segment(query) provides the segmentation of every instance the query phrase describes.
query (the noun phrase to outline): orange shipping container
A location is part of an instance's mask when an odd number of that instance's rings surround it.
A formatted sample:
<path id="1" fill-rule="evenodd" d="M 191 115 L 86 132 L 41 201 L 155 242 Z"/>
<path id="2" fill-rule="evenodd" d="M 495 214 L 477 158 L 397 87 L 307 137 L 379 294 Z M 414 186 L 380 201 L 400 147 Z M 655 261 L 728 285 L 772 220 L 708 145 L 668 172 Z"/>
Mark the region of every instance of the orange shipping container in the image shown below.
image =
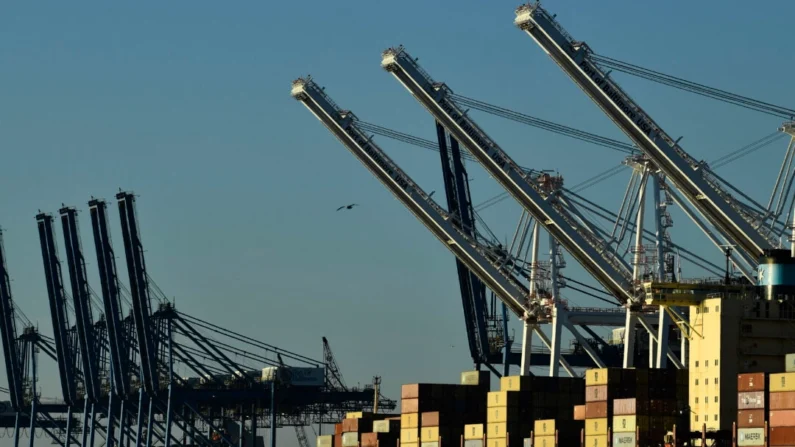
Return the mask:
<path id="1" fill-rule="evenodd" d="M 738 428 L 764 428 L 765 424 L 765 410 L 738 410 L 737 425 Z"/>
<path id="2" fill-rule="evenodd" d="M 608 398 L 607 393 L 608 385 L 598 385 L 596 386 L 586 386 L 586 392 L 585 401 L 588 402 L 606 401 Z"/>
<path id="3" fill-rule="evenodd" d="M 339 424 L 335 424 L 335 433 L 334 433 L 336 437 L 341 437 L 341 436 L 343 432 L 343 424 L 341 423 L 337 423 Z"/>
<path id="4" fill-rule="evenodd" d="M 575 407 L 574 405 L 574 410 L 573 419 L 576 420 L 585 420 L 585 405 L 576 405 Z"/>
<path id="5" fill-rule="evenodd" d="M 762 391 L 766 391 L 767 373 L 752 373 L 750 374 L 738 374 L 738 391 L 741 392 Z"/>
<path id="6" fill-rule="evenodd" d="M 585 408 L 585 415 L 586 419 L 603 418 L 608 418 L 608 404 L 607 400 L 602 402 L 592 402 L 586 403 Z"/>
<path id="7" fill-rule="evenodd" d="M 770 393 L 769 397 L 770 403 L 770 410 L 780 410 L 795 409 L 795 392 L 780 392 L 776 393 Z"/>
<path id="8" fill-rule="evenodd" d="M 775 411 L 770 411 L 769 416 L 769 427 L 795 427 L 795 410 L 777 410 Z"/>
<path id="9" fill-rule="evenodd" d="M 419 413 L 419 399 L 415 398 L 408 399 L 401 399 L 401 414 Z"/>
<path id="10" fill-rule="evenodd" d="M 790 446 L 795 445 L 795 427 L 771 427 L 769 433 L 769 446 Z"/>

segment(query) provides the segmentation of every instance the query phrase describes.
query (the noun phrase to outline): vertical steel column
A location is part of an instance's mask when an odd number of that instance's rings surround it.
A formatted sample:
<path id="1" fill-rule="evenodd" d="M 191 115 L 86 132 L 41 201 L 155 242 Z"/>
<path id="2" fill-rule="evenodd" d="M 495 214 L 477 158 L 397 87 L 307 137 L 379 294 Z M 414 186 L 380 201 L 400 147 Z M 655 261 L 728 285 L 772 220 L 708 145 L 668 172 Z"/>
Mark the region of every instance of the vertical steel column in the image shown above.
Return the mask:
<path id="1" fill-rule="evenodd" d="M 168 397 L 166 417 L 165 442 L 164 440 L 165 447 L 169 447 L 171 443 L 172 414 L 173 378 L 174 371 L 173 370 L 173 362 L 172 341 L 173 337 L 172 332 L 172 319 L 168 317 L 167 324 L 167 333 L 168 339 L 167 341 L 169 373 Z"/>
<path id="2" fill-rule="evenodd" d="M 90 417 L 91 415 L 90 424 L 90 429 L 89 446 L 94 447 L 95 445 L 96 415 L 96 411 L 95 404 L 92 403 L 91 406 Z"/>
<path id="3" fill-rule="evenodd" d="M 112 360 L 109 364 L 109 379 L 111 384 L 111 388 L 108 394 L 108 406 L 107 419 L 106 436 L 105 441 L 106 447 L 113 447 L 114 433 L 114 417 L 113 398 L 112 371 Z"/>
<path id="4" fill-rule="evenodd" d="M 508 336 L 508 321 L 509 315 L 506 304 L 504 303 L 501 304 L 502 314 L 502 321 L 504 338 L 503 355 L 503 377 L 508 376 L 510 372 L 510 366 L 509 357 L 511 350 L 511 345 L 510 340 Z"/>
<path id="5" fill-rule="evenodd" d="M 256 447 L 257 420 L 256 404 L 252 404 L 251 413 L 251 429 L 252 437 L 251 447 Z M 317 434 L 322 435 L 321 430 Z"/>
<path id="6" fill-rule="evenodd" d="M 271 412 L 270 416 L 271 432 L 271 447 L 276 447 L 276 401 L 275 397 L 276 393 L 276 382 L 275 377 L 271 384 L 271 402 L 270 408 Z"/>
<path id="7" fill-rule="evenodd" d="M 538 250 L 540 227 L 537 221 L 533 224 L 531 247 L 531 268 L 529 286 L 529 296 L 531 300 L 537 299 L 537 284 L 536 284 L 538 272 Z M 532 348 L 532 337 L 536 324 L 531 324 L 524 320 L 523 329 L 522 351 L 521 364 L 521 375 L 530 375 Z"/>
<path id="8" fill-rule="evenodd" d="M 20 411 L 16 411 L 15 417 L 14 436 L 14 447 L 19 447 L 19 437 L 20 427 L 19 425 Z"/>
<path id="9" fill-rule="evenodd" d="M 87 400 L 84 401 L 84 406 L 82 422 L 81 433 L 81 447 L 88 447 L 88 425 L 89 427 L 88 418 L 89 417 L 88 408 L 89 404 Z"/>
<path id="10" fill-rule="evenodd" d="M 662 221 L 662 210 L 660 198 L 661 190 L 661 182 L 660 177 L 662 174 L 658 173 L 653 176 L 653 186 L 656 233 L 657 269 L 656 275 L 659 281 L 665 281 L 664 258 L 664 234 L 665 228 Z M 670 320 L 663 306 L 659 306 L 658 334 L 657 339 L 658 348 L 656 352 L 656 361 L 653 365 L 659 368 L 667 368 L 667 358 L 664 346 L 668 344 Z"/>
<path id="11" fill-rule="evenodd" d="M 152 433 L 153 429 L 154 417 L 154 407 L 155 405 L 153 396 L 148 396 L 148 411 L 147 424 L 146 443 L 146 447 L 152 447 L 152 438 L 153 434 Z"/>
<path id="12" fill-rule="evenodd" d="M 240 423 L 239 434 L 238 445 L 239 447 L 243 447 L 244 445 L 244 439 L 245 435 L 244 431 L 245 425 L 245 418 L 244 407 L 242 404 L 240 407 L 240 416 L 239 425 Z"/>
<path id="13" fill-rule="evenodd" d="M 626 309 L 625 331 L 624 336 L 624 345 L 623 368 L 632 368 L 634 365 L 635 335 L 637 322 L 637 313 L 629 309 Z"/>
<path id="14" fill-rule="evenodd" d="M 142 386 L 139 390 L 139 399 L 137 419 L 137 429 L 135 443 L 135 447 L 141 447 L 141 441 L 143 422 L 143 398 L 144 392 Z"/>
<path id="15" fill-rule="evenodd" d="M 125 403 L 126 398 L 122 398 L 120 401 L 119 420 L 119 429 L 118 444 L 117 442 L 118 447 L 122 447 L 124 445 L 125 437 L 126 422 Z"/>
<path id="16" fill-rule="evenodd" d="M 553 306 L 552 338 L 550 350 L 550 368 L 549 373 L 550 377 L 555 377 L 559 376 L 560 351 L 563 325 L 563 321 L 565 314 L 560 306 L 560 299 L 558 287 L 558 266 L 557 251 L 558 247 L 556 239 L 550 233 L 549 237 L 550 255 L 550 271 Z"/>
<path id="17" fill-rule="evenodd" d="M 71 443 L 71 432 L 72 412 L 72 408 L 70 405 L 67 409 L 66 431 L 65 447 L 70 447 Z"/>
<path id="18" fill-rule="evenodd" d="M 645 168 L 641 175 L 637 199 L 638 203 L 636 222 L 634 247 L 635 251 L 633 259 L 633 286 L 637 286 L 640 281 L 640 272 L 642 263 L 643 247 L 643 234 L 645 211 L 645 195 L 649 169 Z M 624 336 L 625 340 L 624 349 L 623 368 L 630 368 L 634 366 L 634 351 L 635 347 L 637 315 L 634 311 L 628 309 Z"/>
<path id="19" fill-rule="evenodd" d="M 37 403 L 38 399 L 36 391 L 37 379 L 37 357 L 35 353 L 36 348 L 37 347 L 31 344 L 30 348 L 31 362 L 31 382 L 32 396 L 31 403 L 29 439 L 29 447 L 34 447 L 35 431 L 37 416 Z"/>

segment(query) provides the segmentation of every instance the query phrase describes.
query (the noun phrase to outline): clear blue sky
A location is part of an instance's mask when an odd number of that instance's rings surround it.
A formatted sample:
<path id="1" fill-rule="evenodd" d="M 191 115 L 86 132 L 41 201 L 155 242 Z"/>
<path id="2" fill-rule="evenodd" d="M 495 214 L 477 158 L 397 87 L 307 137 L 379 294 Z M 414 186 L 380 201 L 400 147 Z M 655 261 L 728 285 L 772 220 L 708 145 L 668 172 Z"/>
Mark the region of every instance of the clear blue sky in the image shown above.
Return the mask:
<path id="1" fill-rule="evenodd" d="M 0 223 L 4 228 L 16 302 L 47 334 L 51 332 L 34 216 L 38 209 L 55 212 L 62 202 L 83 208 L 91 195 L 109 198 L 121 187 L 140 194 L 138 205 L 149 273 L 182 310 L 306 355 L 320 357 L 322 335 L 330 338 L 348 382 L 368 382 L 375 373 L 383 376 L 387 394 L 399 398 L 399 383 L 454 381 L 469 364 L 452 256 L 289 94 L 290 80 L 311 73 L 337 103 L 356 112 L 360 119 L 433 139 L 433 120 L 379 64 L 382 49 L 402 43 L 436 79 L 447 82 L 456 92 L 614 138 L 625 138 L 528 37 L 511 25 L 517 1 L 383 2 L 352 0 L 343 2 L 140 2 L 114 5 L 106 2 L 6 3 L 0 6 L 0 85 L 4 86 L 0 111 Z M 588 42 L 598 53 L 779 104 L 795 105 L 791 82 L 794 65 L 787 33 L 795 5 L 788 1 L 575 2 L 545 2 L 574 37 Z M 778 120 L 616 74 L 637 101 L 696 157 L 711 160 L 777 129 Z M 521 164 L 541 169 L 560 169 L 571 186 L 621 161 L 617 153 L 478 114 L 475 119 Z M 783 143 L 720 171 L 756 198 L 765 199 L 785 147 Z M 426 190 L 442 190 L 438 159 L 432 153 L 381 139 L 382 145 Z M 501 238 L 509 236 L 520 209 L 507 201 L 483 214 Z M 616 210 L 627 174 L 585 194 Z M 476 203 L 501 191 L 496 183 L 475 166 L 471 168 Z M 674 240 L 699 247 L 703 245 L 693 227 L 675 213 Z M 54 364 L 46 364 L 45 390 L 56 396 Z M 88 215 L 83 213 L 83 240 L 91 248 Z M 352 201 L 363 205 L 349 213 L 333 210 Z M 570 262 L 568 274 L 586 280 L 580 269 Z M 595 304 L 592 300 L 566 292 L 576 303 Z M 92 252 L 89 270 L 96 285 Z"/>

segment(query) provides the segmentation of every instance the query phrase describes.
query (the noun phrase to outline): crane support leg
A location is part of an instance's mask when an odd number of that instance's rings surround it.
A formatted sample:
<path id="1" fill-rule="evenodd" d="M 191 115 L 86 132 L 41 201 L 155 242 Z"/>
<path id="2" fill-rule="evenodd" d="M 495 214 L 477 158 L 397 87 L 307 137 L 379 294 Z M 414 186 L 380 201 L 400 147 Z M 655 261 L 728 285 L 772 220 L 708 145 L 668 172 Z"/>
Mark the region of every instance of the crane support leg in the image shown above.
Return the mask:
<path id="1" fill-rule="evenodd" d="M 537 327 L 537 325 L 524 320 L 523 329 L 522 351 L 521 364 L 521 375 L 526 376 L 530 375 L 532 347 L 532 336 Z"/>
<path id="2" fill-rule="evenodd" d="M 569 322 L 566 322 L 565 325 L 580 344 L 586 352 L 591 358 L 594 362 L 598 368 L 605 368 L 606 365 L 601 359 L 588 342 L 579 332 L 575 326 Z"/>
<path id="3" fill-rule="evenodd" d="M 565 324 L 565 312 L 557 302 L 553 307 L 552 328 L 552 342 L 550 348 L 550 368 L 549 373 L 550 377 L 557 377 L 559 373 L 559 365 L 561 357 L 560 352 L 562 332 L 563 325 Z"/>
<path id="4" fill-rule="evenodd" d="M 623 368 L 632 368 L 634 365 L 634 355 L 636 334 L 635 330 L 638 319 L 637 313 L 629 310 L 627 310 L 624 337 L 624 345 Z"/>
<path id="5" fill-rule="evenodd" d="M 546 347 L 551 350 L 551 343 L 549 339 L 539 326 L 535 326 L 535 333 Z M 563 358 L 560 359 L 560 364 L 569 375 L 571 377 L 577 377 L 574 371 L 567 361 Z"/>
<path id="6" fill-rule="evenodd" d="M 656 354 L 656 360 L 655 364 L 656 368 L 663 369 L 667 367 L 667 355 L 663 348 L 663 344 L 667 345 L 669 337 L 670 324 L 671 322 L 669 317 L 662 306 L 659 307 L 659 317 L 657 341 L 658 348 Z"/>
<path id="7" fill-rule="evenodd" d="M 664 350 L 668 358 L 670 358 L 675 367 L 679 369 L 683 369 L 683 366 L 676 355 L 670 350 L 670 348 L 666 342 L 657 338 L 655 332 L 645 319 L 640 318 L 636 320 L 640 323 L 640 324 L 648 333 L 650 338 L 653 338 L 656 343 L 657 341 L 660 351 Z"/>

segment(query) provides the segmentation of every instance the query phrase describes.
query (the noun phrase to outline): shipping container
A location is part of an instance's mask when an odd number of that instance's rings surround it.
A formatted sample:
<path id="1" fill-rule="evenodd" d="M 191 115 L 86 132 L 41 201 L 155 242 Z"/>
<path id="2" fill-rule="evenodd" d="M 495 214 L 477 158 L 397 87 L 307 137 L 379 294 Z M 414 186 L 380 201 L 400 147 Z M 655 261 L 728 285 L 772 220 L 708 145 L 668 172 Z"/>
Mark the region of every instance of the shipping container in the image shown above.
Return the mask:
<path id="1" fill-rule="evenodd" d="M 362 433 L 367 432 L 372 432 L 373 421 L 369 419 L 344 419 L 342 423 L 342 429 L 343 433 L 352 432 Z"/>
<path id="2" fill-rule="evenodd" d="M 600 402 L 592 402 L 586 403 L 585 408 L 585 415 L 586 419 L 603 418 L 609 417 L 610 410 L 610 406 L 608 401 L 602 401 Z"/>
<path id="3" fill-rule="evenodd" d="M 487 396 L 488 401 L 487 405 L 489 408 L 494 407 L 517 407 L 521 397 L 528 397 L 532 396 L 526 393 L 501 391 L 496 392 L 489 392 Z"/>
<path id="4" fill-rule="evenodd" d="M 648 431 L 650 418 L 646 416 L 626 415 L 622 415 L 618 416 L 614 416 L 612 420 L 612 431 L 618 433 L 635 432 L 638 427 L 642 433 Z"/>
<path id="5" fill-rule="evenodd" d="M 500 379 L 500 391 L 531 391 L 533 388 L 533 382 L 536 377 L 534 376 L 505 376 Z"/>
<path id="6" fill-rule="evenodd" d="M 398 437 L 398 433 L 366 433 L 361 434 L 360 443 L 361 447 L 377 447 L 384 446 L 389 447 L 396 446 Z"/>
<path id="7" fill-rule="evenodd" d="M 585 424 L 585 435 L 605 435 L 605 437 L 607 433 L 608 423 L 609 423 L 607 418 L 600 418 L 596 419 L 586 419 Z"/>
<path id="8" fill-rule="evenodd" d="M 400 419 L 401 425 L 401 429 L 405 429 L 418 428 L 420 424 L 419 414 L 415 413 L 411 413 L 407 414 L 402 414 Z"/>
<path id="9" fill-rule="evenodd" d="M 418 428 L 410 428 L 408 429 L 402 428 L 400 432 L 400 440 L 401 444 L 406 443 L 419 443 L 420 437 L 420 432 Z"/>
<path id="10" fill-rule="evenodd" d="M 637 403 L 637 398 L 628 398 L 626 399 L 615 399 L 613 402 L 613 415 L 627 415 L 642 414 L 643 412 L 638 412 Z"/>
<path id="11" fill-rule="evenodd" d="M 489 390 L 490 386 L 490 381 L 491 375 L 490 371 L 466 371 L 461 373 L 461 385 L 467 385 L 471 386 L 474 385 L 478 386 L 482 386 Z"/>
<path id="12" fill-rule="evenodd" d="M 737 430 L 737 445 L 741 447 L 756 447 L 765 445 L 765 428 L 746 428 Z"/>
<path id="13" fill-rule="evenodd" d="M 774 411 L 770 411 L 769 416 L 769 427 L 795 427 L 795 410 L 776 410 Z"/>
<path id="14" fill-rule="evenodd" d="M 492 423 L 486 424 L 486 439 L 499 438 L 504 438 L 507 436 L 514 438 L 518 437 L 520 439 L 530 435 L 532 428 L 532 423 L 518 422 L 514 423 Z"/>
<path id="15" fill-rule="evenodd" d="M 448 434 L 446 428 L 441 428 L 437 426 L 433 427 L 427 427 L 423 426 L 421 429 L 420 440 L 422 442 L 429 442 L 438 441 L 440 436 L 446 437 Z"/>
<path id="16" fill-rule="evenodd" d="M 316 446 L 319 447 L 333 447 L 334 443 L 334 435 L 325 435 L 321 436 L 318 436 L 316 442 Z"/>
<path id="17" fill-rule="evenodd" d="M 769 390 L 771 393 L 778 392 L 791 392 L 795 391 L 795 372 L 786 372 L 788 373 L 770 374 L 769 379 Z"/>
<path id="18" fill-rule="evenodd" d="M 615 432 L 612 437 L 612 447 L 636 447 L 636 433 L 632 432 Z"/>
<path id="19" fill-rule="evenodd" d="M 767 391 L 767 373 L 749 373 L 747 374 L 738 374 L 738 392 Z"/>
<path id="20" fill-rule="evenodd" d="M 607 434 L 603 435 L 586 435 L 585 438 L 584 447 L 607 447 Z"/>
<path id="21" fill-rule="evenodd" d="M 535 447 L 555 447 L 555 435 L 547 436 L 538 436 L 536 433 L 535 438 Z"/>
<path id="22" fill-rule="evenodd" d="M 534 423 L 534 434 L 536 438 L 546 436 L 554 436 L 556 428 L 556 423 L 555 419 L 549 419 L 545 420 L 536 420 Z"/>
<path id="23" fill-rule="evenodd" d="M 464 426 L 464 440 L 478 440 L 484 438 L 484 424 L 469 424 Z"/>
<path id="24" fill-rule="evenodd" d="M 623 372 L 626 371 L 619 368 L 603 368 L 599 369 L 591 369 L 586 371 L 585 382 L 586 386 L 603 385 L 611 385 L 621 383 L 623 378 Z"/>
<path id="25" fill-rule="evenodd" d="M 765 410 L 739 410 L 737 418 L 737 428 L 764 428 L 765 424 Z"/>
<path id="26" fill-rule="evenodd" d="M 464 443 L 464 447 L 483 447 L 485 446 L 484 442 L 482 438 L 478 438 L 480 439 L 475 439 L 465 440 Z"/>
<path id="27" fill-rule="evenodd" d="M 586 403 L 590 402 L 605 401 L 608 399 L 608 385 L 596 385 L 594 386 L 587 386 L 585 390 L 585 401 Z"/>
<path id="28" fill-rule="evenodd" d="M 403 384 L 401 390 L 401 399 L 429 399 L 434 400 L 443 398 L 447 395 L 450 395 L 459 386 L 447 384 Z"/>
<path id="29" fill-rule="evenodd" d="M 358 447 L 360 438 L 360 433 L 343 433 L 342 438 L 342 447 Z"/>
<path id="30" fill-rule="evenodd" d="M 576 405 L 575 407 L 574 405 L 573 418 L 575 420 L 585 420 L 585 405 Z"/>
<path id="31" fill-rule="evenodd" d="M 795 392 L 780 392 L 776 393 L 770 393 L 769 398 L 770 403 L 769 408 L 771 410 L 780 410 L 795 409 Z"/>
<path id="32" fill-rule="evenodd" d="M 400 420 L 391 419 L 391 420 L 374 421 L 372 431 L 376 433 L 391 433 L 398 434 L 401 426 Z M 411 428 L 410 426 L 406 428 Z"/>
<path id="33" fill-rule="evenodd" d="M 791 353 L 793 354 L 787 354 L 785 357 L 785 372 L 795 372 L 795 353 Z"/>
<path id="34" fill-rule="evenodd" d="M 400 447 L 420 447 L 420 446 L 419 442 L 414 442 L 410 443 L 408 442 L 404 442 L 401 438 L 400 443 Z"/>
<path id="35" fill-rule="evenodd" d="M 766 393 L 763 391 L 756 391 L 754 392 L 744 392 L 738 393 L 738 409 L 742 410 L 747 409 L 765 409 L 766 403 L 765 397 Z"/>
<path id="36" fill-rule="evenodd" d="M 769 432 L 769 446 L 788 446 L 795 445 L 795 427 L 770 427 Z"/>
<path id="37" fill-rule="evenodd" d="M 488 408 L 486 423 L 511 422 L 516 422 L 519 418 L 519 413 L 516 407 L 493 407 Z"/>

